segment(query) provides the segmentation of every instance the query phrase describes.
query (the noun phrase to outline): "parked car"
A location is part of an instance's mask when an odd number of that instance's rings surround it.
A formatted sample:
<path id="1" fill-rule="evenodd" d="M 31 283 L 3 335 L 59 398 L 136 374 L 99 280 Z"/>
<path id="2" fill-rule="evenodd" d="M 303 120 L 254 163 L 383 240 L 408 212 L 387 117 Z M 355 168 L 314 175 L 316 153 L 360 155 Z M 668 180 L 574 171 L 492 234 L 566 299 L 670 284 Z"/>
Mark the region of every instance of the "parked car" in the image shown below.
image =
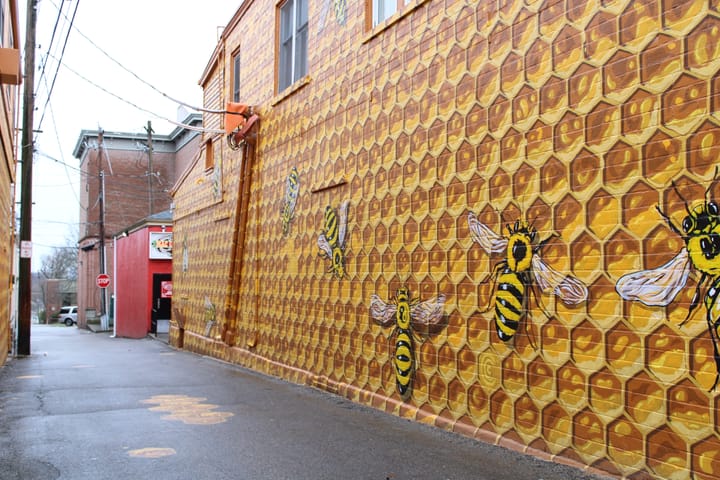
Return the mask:
<path id="1" fill-rule="evenodd" d="M 58 318 L 59 322 L 65 323 L 65 325 L 70 326 L 77 323 L 77 306 L 65 306 L 61 307 Z"/>

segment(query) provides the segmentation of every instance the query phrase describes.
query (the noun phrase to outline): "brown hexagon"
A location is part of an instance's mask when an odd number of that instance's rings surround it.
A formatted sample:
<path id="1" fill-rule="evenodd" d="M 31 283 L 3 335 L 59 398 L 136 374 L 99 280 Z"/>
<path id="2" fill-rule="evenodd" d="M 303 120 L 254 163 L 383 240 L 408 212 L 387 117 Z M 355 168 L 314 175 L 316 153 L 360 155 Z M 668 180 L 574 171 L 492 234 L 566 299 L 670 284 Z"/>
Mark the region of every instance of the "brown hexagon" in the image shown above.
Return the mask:
<path id="1" fill-rule="evenodd" d="M 553 208 L 553 218 L 555 222 L 554 228 L 565 238 L 572 238 L 583 228 L 582 224 L 583 220 L 583 207 L 581 203 L 570 194 L 566 194 Z"/>
<path id="2" fill-rule="evenodd" d="M 585 44 L 585 51 L 588 58 L 597 63 L 604 63 L 615 51 L 618 45 L 619 40 L 618 31 L 618 24 L 615 16 L 609 12 L 601 12 L 595 14 L 588 24 L 585 30 L 586 43 Z"/>
<path id="3" fill-rule="evenodd" d="M 622 412 L 623 406 L 623 385 L 620 379 L 606 367 L 590 377 L 589 401 L 595 412 L 608 416 L 615 416 Z"/>
<path id="4" fill-rule="evenodd" d="M 634 423 L 623 417 L 608 425 L 607 440 L 608 455 L 619 464 L 628 467 L 634 467 L 638 468 L 643 465 L 645 456 L 644 445 L 644 439 L 642 434 Z"/>
<path id="5" fill-rule="evenodd" d="M 470 414 L 476 422 L 481 422 L 486 420 L 489 418 L 490 408 L 490 403 L 487 394 L 479 383 L 476 383 L 471 385 L 468 391 L 468 410 Z"/>
<path id="6" fill-rule="evenodd" d="M 605 455 L 606 448 L 605 426 L 599 417 L 588 408 L 585 408 L 573 417 L 573 443 L 579 452 L 587 456 L 598 458 L 603 458 Z"/>
<path id="7" fill-rule="evenodd" d="M 720 473 L 720 441 L 715 434 L 692 443 L 689 449 L 693 473 L 698 480 L 712 480 L 717 478 Z"/>
<path id="8" fill-rule="evenodd" d="M 586 63 L 582 63 L 575 71 L 569 79 L 569 105 L 574 111 L 586 113 L 602 98 L 602 70 Z"/>
<path id="9" fill-rule="evenodd" d="M 697 381 L 702 387 L 708 390 L 714 387 L 718 374 L 718 370 L 715 363 L 714 356 L 712 333 L 708 331 L 704 331 L 690 340 L 690 370 Z"/>
<path id="10" fill-rule="evenodd" d="M 555 373 L 554 369 L 545 362 L 543 358 L 538 356 L 529 363 L 527 371 L 528 391 L 532 398 L 541 401 L 547 402 L 552 400 L 556 394 L 555 381 L 554 383 Z"/>
<path id="11" fill-rule="evenodd" d="M 523 58 L 519 55 L 511 51 L 504 60 L 500 68 L 500 83 L 501 91 L 509 97 L 513 97 L 516 93 L 523 85 L 524 76 L 523 73 L 524 69 Z"/>
<path id="12" fill-rule="evenodd" d="M 552 72 L 552 50 L 550 45 L 542 39 L 538 38 L 532 44 L 525 55 L 524 66 L 525 64 L 525 75 L 531 86 L 538 87 L 542 85 L 544 81 Z"/>
<path id="13" fill-rule="evenodd" d="M 585 404 L 587 399 L 586 392 L 586 377 L 581 370 L 576 367 L 571 361 L 559 368 L 557 375 L 558 401 L 567 408 L 577 408 Z"/>
<path id="14" fill-rule="evenodd" d="M 567 107 L 567 83 L 563 78 L 552 75 L 545 83 L 540 90 L 540 114 L 547 123 L 553 123 L 561 117 Z"/>
<path id="15" fill-rule="evenodd" d="M 500 162 L 509 169 L 513 169 L 518 164 L 525 158 L 524 149 L 524 136 L 512 127 L 506 133 L 501 140 L 500 151 Z"/>
<path id="16" fill-rule="evenodd" d="M 628 183 L 636 179 L 639 175 L 641 171 L 641 165 L 640 156 L 637 148 L 626 142 L 621 140 L 611 147 L 607 153 L 605 158 L 604 181 L 607 185 L 619 187 Z"/>
<path id="17" fill-rule="evenodd" d="M 489 108 L 488 119 L 488 127 L 489 131 L 497 136 L 502 135 L 504 131 L 508 128 L 511 123 L 512 109 L 511 103 L 504 95 L 498 95 Z"/>
<path id="18" fill-rule="evenodd" d="M 601 163 L 599 158 L 590 151 L 586 149 L 582 149 L 570 162 L 570 183 L 572 191 L 586 194 L 586 198 L 593 193 L 592 187 L 596 186 L 596 180 L 601 173 Z"/>
<path id="19" fill-rule="evenodd" d="M 538 24 L 538 18 L 536 14 L 523 7 L 512 22 L 512 45 L 514 50 L 523 52 L 536 36 Z M 510 2 L 513 3 L 518 3 L 519 6 L 519 2 Z"/>
<path id="20" fill-rule="evenodd" d="M 707 112 L 707 100 L 708 94 L 706 82 L 687 74 L 682 74 L 677 81 L 662 94 L 662 121 L 664 125 L 679 133 L 684 134 L 692 130 L 697 123 L 698 119 L 703 119 Z"/>
<path id="21" fill-rule="evenodd" d="M 526 133 L 526 152 L 528 161 L 534 164 L 540 164 L 546 159 L 552 155 L 553 127 L 538 120 L 533 125 Z"/>
<path id="22" fill-rule="evenodd" d="M 490 179 L 489 184 L 489 200 L 492 204 L 497 206 L 500 201 L 505 200 L 511 195 L 511 180 L 509 174 L 500 167 Z"/>
<path id="23" fill-rule="evenodd" d="M 543 8 L 539 12 L 539 23 L 541 35 L 550 38 L 554 37 L 557 32 L 561 29 L 565 21 L 566 6 L 564 0 L 548 0 L 543 4 Z"/>
<path id="24" fill-rule="evenodd" d="M 660 30 L 658 3 L 652 0 L 641 0 L 630 3 L 628 6 L 620 15 L 619 19 L 620 33 L 620 40 L 623 45 L 631 45 L 635 46 L 644 42 L 651 34 Z"/>
<path id="25" fill-rule="evenodd" d="M 572 329 L 571 334 L 572 347 L 571 354 L 575 364 L 586 373 L 591 373 L 600 369 L 604 361 L 604 354 L 602 340 L 603 336 L 602 331 L 586 320 Z"/>
<path id="26" fill-rule="evenodd" d="M 658 378 L 667 383 L 673 383 L 682 378 L 687 370 L 687 355 L 685 342 L 683 337 L 666 325 L 662 325 L 645 338 L 647 367 L 650 372 Z"/>
<path id="27" fill-rule="evenodd" d="M 627 381 L 626 390 L 626 408 L 627 412 L 635 421 L 638 424 L 649 426 L 657 426 L 661 424 L 665 421 L 666 408 L 665 399 L 665 392 L 655 379 L 651 378 L 645 371 L 639 373 Z"/>
<path id="28" fill-rule="evenodd" d="M 483 107 L 489 107 L 499 92 L 499 86 L 500 78 L 499 69 L 490 63 L 485 63 L 482 67 L 478 75 L 477 82 L 477 99 Z"/>
<path id="29" fill-rule="evenodd" d="M 512 115 L 513 123 L 519 126 L 533 120 L 533 119 L 538 113 L 538 95 L 536 91 L 525 84 L 519 91 L 512 101 Z"/>
<path id="30" fill-rule="evenodd" d="M 584 145 L 584 130 L 583 117 L 579 116 L 572 112 L 568 111 L 562 117 L 555 126 L 554 145 L 554 150 L 558 156 L 572 158 L 575 152 Z"/>
<path id="31" fill-rule="evenodd" d="M 512 31 L 510 27 L 502 22 L 496 22 L 488 36 L 489 50 L 488 52 L 490 60 L 498 61 L 506 56 L 510 51 L 512 47 Z"/>
<path id="32" fill-rule="evenodd" d="M 632 187 L 622 198 L 622 224 L 636 234 L 644 236 L 648 234 L 657 225 L 658 219 L 658 213 L 656 209 L 659 199 L 658 191 L 642 181 L 638 181 Z"/>
<path id="33" fill-rule="evenodd" d="M 706 10 L 706 6 L 707 2 L 700 0 L 663 0 L 663 16 L 662 14 L 663 26 L 667 29 L 674 30 L 679 33 L 686 33 L 699 19 L 703 17 L 702 13 Z"/>
<path id="34" fill-rule="evenodd" d="M 428 396 L 429 404 L 436 408 L 440 408 L 444 407 L 447 400 L 447 382 L 438 374 L 436 373 L 428 376 Z"/>
<path id="35" fill-rule="evenodd" d="M 503 390 L 500 390 L 493 393 L 490 398 L 490 420 L 497 430 L 501 432 L 512 428 L 514 423 L 513 412 L 513 404 L 511 400 Z"/>
<path id="36" fill-rule="evenodd" d="M 689 379 L 685 378 L 669 388 L 667 394 L 668 420 L 674 429 L 689 439 L 700 439 L 713 432 L 711 409 L 713 405 L 711 400 L 704 390 L 692 383 Z"/>
<path id="37" fill-rule="evenodd" d="M 525 366 L 522 360 L 517 353 L 513 352 L 502 360 L 502 368 L 501 372 L 502 378 L 502 383 L 505 390 L 511 392 L 516 393 L 523 392 L 526 386 L 525 381 Z"/>
<path id="38" fill-rule="evenodd" d="M 571 25 L 565 25 L 556 36 L 552 44 L 553 62 L 553 71 L 567 77 L 584 58 L 583 47 L 583 36 L 580 31 Z"/>
<path id="39" fill-rule="evenodd" d="M 557 402 L 552 402 L 542 410 L 542 436 L 547 442 L 551 452 L 557 453 L 571 445 L 572 441 L 572 433 L 573 423 L 572 419 L 565 409 Z"/>
<path id="40" fill-rule="evenodd" d="M 640 63 L 640 78 L 642 82 L 646 87 L 655 91 L 659 92 L 667 88 L 684 68 L 682 50 L 682 44 L 679 40 L 664 34 L 658 34 L 643 50 L 639 55 Z"/>
<path id="41" fill-rule="evenodd" d="M 598 272 L 602 267 L 602 262 L 601 258 L 602 252 L 602 245 L 592 236 L 588 232 L 584 231 L 570 243 L 570 262 L 576 275 L 582 280 L 587 282 L 592 279 L 588 276 L 593 272 Z"/>
<path id="42" fill-rule="evenodd" d="M 641 258 L 640 245 L 639 241 L 623 230 L 618 230 L 604 243 L 605 270 L 610 274 L 618 278 L 624 274 L 641 268 L 640 262 Z"/>
<path id="43" fill-rule="evenodd" d="M 519 168 L 517 168 L 513 176 L 512 186 L 514 198 L 528 198 L 533 192 L 537 191 L 537 171 L 526 163 L 522 163 Z"/>
<path id="44" fill-rule="evenodd" d="M 622 106 L 622 114 L 621 119 L 622 125 L 621 129 L 623 134 L 627 136 L 632 135 L 637 135 L 643 137 L 647 135 L 657 123 L 659 119 L 659 98 L 641 89 L 635 92 Z"/>
<path id="45" fill-rule="evenodd" d="M 623 322 L 619 322 L 606 333 L 606 353 L 608 365 L 611 367 L 612 371 L 627 377 L 640 371 L 644 363 L 644 351 L 641 338 Z"/>
<path id="46" fill-rule="evenodd" d="M 620 118 L 621 113 L 620 108 L 603 101 L 597 104 L 586 117 L 586 141 L 588 145 L 603 148 L 608 148 L 620 135 L 620 129 L 621 125 Z"/>
<path id="47" fill-rule="evenodd" d="M 720 127 L 712 121 L 705 121 L 696 131 L 691 134 L 688 140 L 687 157 L 687 167 L 688 171 L 702 178 L 709 178 L 714 174 L 714 170 L 720 156 Z"/>
<path id="48" fill-rule="evenodd" d="M 517 399 L 514 406 L 514 414 L 516 429 L 522 435 L 530 438 L 525 440 L 527 441 L 539 435 L 541 430 L 541 414 L 539 408 L 528 394 L 525 394 Z"/>

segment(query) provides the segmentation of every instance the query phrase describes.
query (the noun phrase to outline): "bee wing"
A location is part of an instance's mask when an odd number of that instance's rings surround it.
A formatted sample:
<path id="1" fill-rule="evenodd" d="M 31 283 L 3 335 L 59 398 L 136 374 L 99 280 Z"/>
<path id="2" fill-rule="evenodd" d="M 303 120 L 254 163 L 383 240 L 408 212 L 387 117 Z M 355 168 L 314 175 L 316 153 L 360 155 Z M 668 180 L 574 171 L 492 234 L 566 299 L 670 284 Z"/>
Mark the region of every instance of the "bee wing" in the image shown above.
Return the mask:
<path id="1" fill-rule="evenodd" d="M 557 296 L 564 304 L 572 306 L 583 302 L 587 299 L 588 293 L 587 287 L 579 280 L 571 275 L 562 274 L 555 270 L 545 263 L 539 255 L 532 255 L 532 265 L 534 278 L 537 284 L 544 293 L 550 292 Z"/>
<path id="2" fill-rule="evenodd" d="M 386 327 L 393 323 L 395 320 L 397 305 L 393 303 L 386 303 L 376 294 L 371 294 L 370 310 L 370 314 L 373 319 L 382 326 Z"/>
<path id="3" fill-rule="evenodd" d="M 631 301 L 637 300 L 648 306 L 667 306 L 685 285 L 691 269 L 691 264 L 687 250 L 683 248 L 676 256 L 666 263 L 656 268 L 631 273 L 621 276 L 616 283 L 616 290 L 623 299 Z"/>
<path id="4" fill-rule="evenodd" d="M 420 328 L 436 325 L 444 318 L 444 311 L 445 295 L 442 294 L 437 297 L 413 305 L 411 309 L 411 321 L 414 328 L 422 329 Z"/>
<path id="5" fill-rule="evenodd" d="M 506 238 L 496 233 L 486 225 L 479 221 L 473 211 L 468 214 L 468 223 L 472 239 L 480 245 L 486 253 L 490 254 L 495 253 L 501 253 L 506 250 L 508 242 Z"/>
<path id="6" fill-rule="evenodd" d="M 345 243 L 345 237 L 347 229 L 348 212 L 349 204 L 349 200 L 345 200 L 339 207 L 337 212 L 338 216 L 338 246 L 343 247 Z"/>
<path id="7" fill-rule="evenodd" d="M 318 237 L 318 247 L 321 249 L 320 256 L 325 256 L 332 259 L 332 249 L 325 235 L 321 233 Z"/>

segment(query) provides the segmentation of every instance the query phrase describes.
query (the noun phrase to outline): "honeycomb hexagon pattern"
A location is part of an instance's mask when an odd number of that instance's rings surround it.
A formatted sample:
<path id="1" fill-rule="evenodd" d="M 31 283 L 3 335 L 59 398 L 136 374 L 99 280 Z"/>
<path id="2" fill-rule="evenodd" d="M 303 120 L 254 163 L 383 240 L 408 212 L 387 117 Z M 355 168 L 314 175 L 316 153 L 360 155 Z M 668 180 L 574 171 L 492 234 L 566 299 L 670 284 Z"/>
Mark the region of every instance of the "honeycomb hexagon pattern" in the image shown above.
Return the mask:
<path id="1" fill-rule="evenodd" d="M 275 2 L 245 1 L 202 77 L 206 107 L 221 108 L 231 92 L 230 53 L 242 49 L 241 95 L 262 117 L 255 142 L 232 151 L 220 135 L 204 134 L 215 146 L 219 175 L 205 169 L 202 158 L 175 189 L 175 235 L 183 255 L 175 257 L 172 343 L 329 391 L 394 414 L 484 440 L 624 478 L 720 478 L 720 400 L 713 386 L 719 365 L 716 254 L 720 253 L 720 214 L 717 210 L 720 122 L 720 3 L 706 0 L 514 0 L 464 1 L 416 0 L 374 27 L 364 2 L 342 2 L 341 17 L 310 2 L 308 74 L 285 92 L 275 92 L 275 52 L 263 40 L 275 27 Z M 498 278 L 517 252 L 509 247 L 516 220 L 538 232 L 534 241 L 518 246 L 557 272 L 552 288 L 571 276 L 588 291 L 581 301 L 568 305 L 556 289 L 538 289 L 535 270 L 528 268 L 503 284 Z M 412 367 L 400 360 L 400 314 L 373 322 L 372 297 L 397 314 L 397 292 L 405 287 L 412 295 L 407 306 L 443 298 L 442 328 L 410 332 Z M 525 287 L 512 341 L 497 338 L 498 285 Z M 348 201 L 342 250 L 343 276 L 327 271 L 335 262 L 318 238 L 333 247 L 326 209 Z M 470 212 L 484 227 L 485 247 L 468 221 Z M 403 376 L 413 375 L 408 391 L 397 391 Z M 634 273 L 631 293 L 618 280 Z M 206 115 L 205 127 L 216 127 L 213 115 Z M 618 290 L 635 295 L 624 301 Z"/>

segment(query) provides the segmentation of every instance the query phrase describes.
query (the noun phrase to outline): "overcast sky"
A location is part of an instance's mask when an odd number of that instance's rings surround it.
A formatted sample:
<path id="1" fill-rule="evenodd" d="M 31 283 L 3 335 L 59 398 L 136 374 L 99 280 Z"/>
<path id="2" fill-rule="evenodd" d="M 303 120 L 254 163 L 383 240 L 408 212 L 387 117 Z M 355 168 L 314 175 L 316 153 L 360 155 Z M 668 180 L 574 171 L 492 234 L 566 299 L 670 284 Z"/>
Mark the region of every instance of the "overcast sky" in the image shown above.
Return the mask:
<path id="1" fill-rule="evenodd" d="M 151 121 L 156 134 L 169 134 L 176 126 L 161 119 L 177 120 L 178 105 L 127 73 L 117 62 L 166 95 L 192 105 L 201 106 L 202 92 L 198 82 L 217 43 L 219 32 L 229 21 L 241 3 L 227 0 L 126 0 L 122 2 L 108 2 L 93 0 L 38 0 L 34 125 L 42 131 L 37 134 L 33 173 L 33 272 L 39 268 L 42 258 L 52 252 L 52 247 L 68 246 L 68 238 L 77 236 L 79 212 L 79 161 L 73 157 L 73 150 L 82 129 L 145 133 L 146 122 Z M 19 0 L 21 41 L 24 48 L 27 0 Z M 57 70 L 60 58 L 63 65 Z"/>

